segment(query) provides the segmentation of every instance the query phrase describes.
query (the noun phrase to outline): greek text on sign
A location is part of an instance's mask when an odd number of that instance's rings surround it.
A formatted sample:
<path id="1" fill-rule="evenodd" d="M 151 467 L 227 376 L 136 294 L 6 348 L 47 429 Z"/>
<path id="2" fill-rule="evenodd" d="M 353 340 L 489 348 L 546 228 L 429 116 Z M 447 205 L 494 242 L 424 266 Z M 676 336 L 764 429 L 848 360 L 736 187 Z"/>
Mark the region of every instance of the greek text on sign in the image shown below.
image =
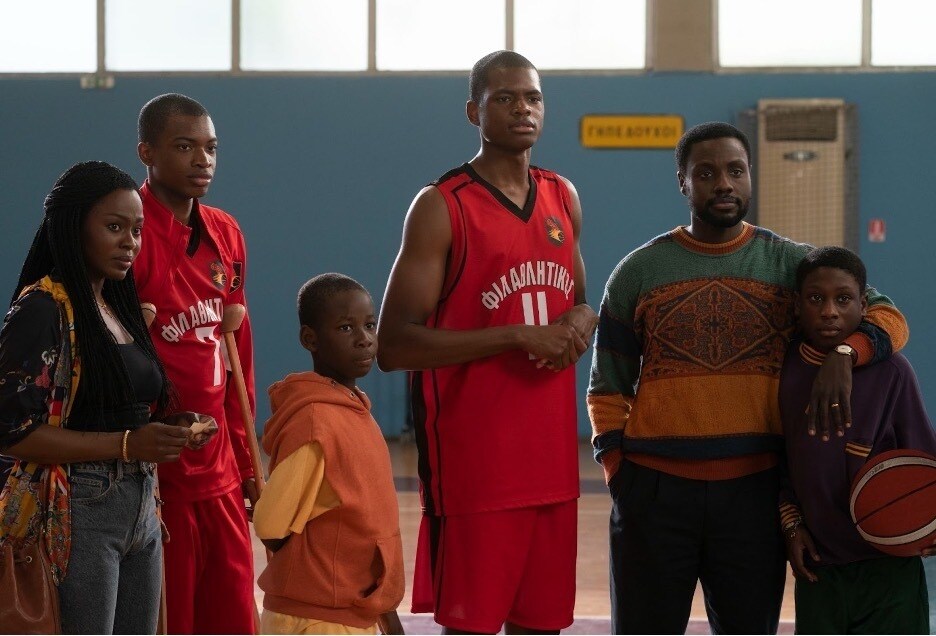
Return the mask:
<path id="1" fill-rule="evenodd" d="M 683 117 L 676 115 L 583 115 L 580 124 L 580 137 L 583 148 L 650 148 L 667 149 L 674 148 L 682 135 L 684 126 Z"/>

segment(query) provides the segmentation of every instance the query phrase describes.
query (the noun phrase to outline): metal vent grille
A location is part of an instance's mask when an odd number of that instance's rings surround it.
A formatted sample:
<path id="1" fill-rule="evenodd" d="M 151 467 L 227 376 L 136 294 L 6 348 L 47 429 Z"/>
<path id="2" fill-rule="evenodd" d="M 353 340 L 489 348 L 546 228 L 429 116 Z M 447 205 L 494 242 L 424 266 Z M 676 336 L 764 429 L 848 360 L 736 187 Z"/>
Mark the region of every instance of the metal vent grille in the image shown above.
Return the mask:
<path id="1" fill-rule="evenodd" d="M 815 107 L 795 108 L 774 106 L 766 109 L 764 113 L 765 137 L 766 141 L 835 141 L 839 133 L 839 107 Z"/>

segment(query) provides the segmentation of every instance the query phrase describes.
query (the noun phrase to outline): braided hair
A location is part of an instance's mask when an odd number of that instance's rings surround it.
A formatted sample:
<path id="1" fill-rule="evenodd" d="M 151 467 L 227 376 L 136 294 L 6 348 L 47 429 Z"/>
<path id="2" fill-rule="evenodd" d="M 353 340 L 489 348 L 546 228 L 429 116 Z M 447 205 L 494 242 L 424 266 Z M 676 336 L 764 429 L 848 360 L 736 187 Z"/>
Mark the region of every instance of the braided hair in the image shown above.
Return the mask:
<path id="1" fill-rule="evenodd" d="M 25 261 L 11 303 L 16 301 L 23 288 L 54 272 L 64 286 L 73 307 L 78 355 L 81 359 L 82 377 L 70 416 L 79 421 L 92 421 L 102 416 L 104 412 L 136 401 L 128 372 L 115 341 L 98 310 L 86 267 L 80 231 L 90 210 L 100 199 L 117 190 L 137 191 L 137 184 L 128 174 L 105 162 L 91 161 L 73 165 L 56 182 L 44 201 L 45 214 Z M 148 358 L 157 364 L 163 383 L 156 411 L 157 415 L 165 414 L 169 405 L 169 383 L 162 365 L 159 360 L 143 319 L 131 268 L 123 280 L 104 280 L 102 296 L 113 309 L 119 320 Z"/>

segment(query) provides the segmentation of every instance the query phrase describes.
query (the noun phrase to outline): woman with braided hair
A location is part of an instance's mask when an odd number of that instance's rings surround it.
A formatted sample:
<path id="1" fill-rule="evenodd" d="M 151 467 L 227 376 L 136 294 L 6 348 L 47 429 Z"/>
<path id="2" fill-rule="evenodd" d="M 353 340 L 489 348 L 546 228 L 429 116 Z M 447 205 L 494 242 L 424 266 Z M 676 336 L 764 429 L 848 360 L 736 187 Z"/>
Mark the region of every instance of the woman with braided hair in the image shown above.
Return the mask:
<path id="1" fill-rule="evenodd" d="M 127 174 L 102 161 L 75 164 L 59 178 L 45 200 L 45 214 L 22 269 L 0 336 L 0 452 L 17 460 L 0 496 L 0 540 L 23 543 L 43 538 L 59 593 L 63 633 L 155 633 L 160 597 L 162 547 L 153 491 L 155 462 L 176 461 L 192 435 L 189 428 L 150 421 L 166 414 L 169 403 L 169 386 L 143 320 L 130 266 L 140 249 L 143 220 L 142 205 L 135 182 Z"/>

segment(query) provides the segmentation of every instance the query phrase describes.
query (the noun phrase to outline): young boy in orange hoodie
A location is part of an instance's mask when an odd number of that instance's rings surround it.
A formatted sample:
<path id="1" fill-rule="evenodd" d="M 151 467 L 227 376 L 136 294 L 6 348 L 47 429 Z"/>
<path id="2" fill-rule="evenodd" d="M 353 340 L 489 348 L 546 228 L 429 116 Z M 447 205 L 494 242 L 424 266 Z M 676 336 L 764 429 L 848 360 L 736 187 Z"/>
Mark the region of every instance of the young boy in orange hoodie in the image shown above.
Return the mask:
<path id="1" fill-rule="evenodd" d="M 274 554 L 257 582 L 265 593 L 261 634 L 375 634 L 379 623 L 383 633 L 403 633 L 396 610 L 405 592 L 398 505 L 388 450 L 380 430 L 370 412 L 370 400 L 354 383 L 370 371 L 376 356 L 376 317 L 371 297 L 364 287 L 347 276 L 331 273 L 313 277 L 299 291 L 300 342 L 312 355 L 314 371 L 291 374 L 268 389 L 273 414 L 264 427 L 263 448 L 269 453 L 271 476 L 253 514 L 256 534 Z"/>

